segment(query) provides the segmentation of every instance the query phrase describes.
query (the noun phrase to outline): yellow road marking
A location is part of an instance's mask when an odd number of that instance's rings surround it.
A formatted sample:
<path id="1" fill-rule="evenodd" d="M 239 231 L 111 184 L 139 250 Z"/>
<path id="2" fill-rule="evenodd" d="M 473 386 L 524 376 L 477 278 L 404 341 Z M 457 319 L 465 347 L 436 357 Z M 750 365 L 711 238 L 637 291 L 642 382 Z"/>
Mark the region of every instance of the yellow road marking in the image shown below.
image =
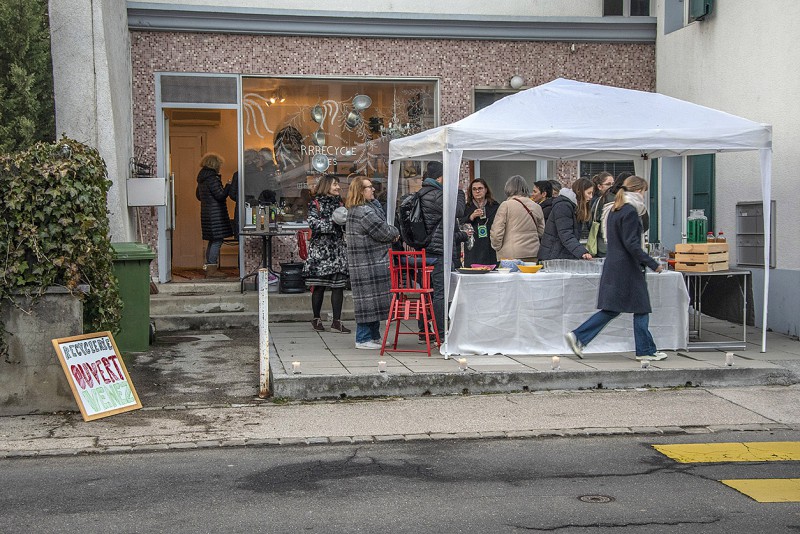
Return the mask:
<path id="1" fill-rule="evenodd" d="M 758 502 L 766 503 L 787 502 L 800 502 L 800 479 L 732 479 L 730 480 L 721 480 L 722 483 L 740 492 Z"/>
<path id="2" fill-rule="evenodd" d="M 795 461 L 800 460 L 800 442 L 743 442 L 739 443 L 708 443 L 686 444 L 653 445 L 654 448 L 666 456 L 680 463 L 751 462 L 778 461 Z"/>

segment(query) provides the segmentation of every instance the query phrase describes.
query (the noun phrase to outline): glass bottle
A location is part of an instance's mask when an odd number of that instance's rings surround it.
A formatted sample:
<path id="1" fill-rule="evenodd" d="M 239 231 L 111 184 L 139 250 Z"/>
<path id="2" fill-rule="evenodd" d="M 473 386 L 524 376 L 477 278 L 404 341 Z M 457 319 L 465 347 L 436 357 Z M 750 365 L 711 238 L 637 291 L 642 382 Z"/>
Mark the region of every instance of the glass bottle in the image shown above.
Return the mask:
<path id="1" fill-rule="evenodd" d="M 720 231 L 717 236 L 716 241 L 718 243 L 726 243 L 727 241 L 723 231 Z"/>
<path id="2" fill-rule="evenodd" d="M 704 213 L 704 209 L 691 209 L 689 217 L 687 219 L 687 243 L 703 243 L 706 241 L 707 231 L 707 218 Z"/>
<path id="3" fill-rule="evenodd" d="M 714 235 L 713 231 L 709 231 L 706 236 L 706 242 L 709 243 L 715 243 L 718 241 L 717 240 Z"/>

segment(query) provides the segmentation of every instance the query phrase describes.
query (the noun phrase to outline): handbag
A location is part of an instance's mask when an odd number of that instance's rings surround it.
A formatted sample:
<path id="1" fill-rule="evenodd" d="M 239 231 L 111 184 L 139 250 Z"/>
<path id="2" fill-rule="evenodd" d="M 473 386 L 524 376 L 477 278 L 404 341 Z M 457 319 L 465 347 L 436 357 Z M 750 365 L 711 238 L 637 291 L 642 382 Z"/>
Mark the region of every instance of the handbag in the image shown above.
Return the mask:
<path id="1" fill-rule="evenodd" d="M 600 223 L 594 220 L 591 225 L 586 246 L 587 251 L 593 256 L 596 256 L 598 252 L 598 239 L 600 228 Z"/>
<path id="2" fill-rule="evenodd" d="M 605 253 L 605 250 L 599 250 L 599 246 L 601 227 L 601 223 L 597 219 L 598 208 L 601 203 L 602 197 L 600 197 L 597 202 L 595 202 L 594 210 L 592 216 L 592 220 L 586 245 L 587 251 L 593 256 L 597 256 L 598 252 L 602 252 Z"/>

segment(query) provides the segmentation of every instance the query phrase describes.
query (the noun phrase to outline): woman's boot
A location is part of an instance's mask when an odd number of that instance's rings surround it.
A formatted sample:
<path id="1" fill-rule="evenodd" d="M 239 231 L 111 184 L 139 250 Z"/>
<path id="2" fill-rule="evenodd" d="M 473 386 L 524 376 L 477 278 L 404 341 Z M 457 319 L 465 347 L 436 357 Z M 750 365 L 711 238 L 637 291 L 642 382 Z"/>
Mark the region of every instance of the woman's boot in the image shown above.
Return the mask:
<path id="1" fill-rule="evenodd" d="M 331 329 L 332 333 L 333 331 L 345 334 L 347 334 L 351 333 L 351 330 L 345 327 L 340 320 L 335 320 L 332 322 Z"/>

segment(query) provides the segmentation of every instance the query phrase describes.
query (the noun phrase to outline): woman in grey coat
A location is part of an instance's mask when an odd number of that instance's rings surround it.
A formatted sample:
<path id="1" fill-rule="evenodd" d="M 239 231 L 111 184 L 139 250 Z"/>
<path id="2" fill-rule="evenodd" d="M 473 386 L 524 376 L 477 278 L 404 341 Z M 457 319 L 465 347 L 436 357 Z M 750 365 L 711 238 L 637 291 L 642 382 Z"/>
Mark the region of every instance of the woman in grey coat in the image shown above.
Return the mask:
<path id="1" fill-rule="evenodd" d="M 380 322 L 388 317 L 390 302 L 390 291 L 389 252 L 390 244 L 399 238 L 399 231 L 386 223 L 385 217 L 374 203 L 374 189 L 370 180 L 365 177 L 355 177 L 350 181 L 346 204 L 348 211 L 346 226 L 346 234 L 348 265 L 351 282 L 356 325 L 355 347 L 359 349 L 381 349 Z"/>
<path id="2" fill-rule="evenodd" d="M 662 267 L 644 251 L 643 228 L 640 216 L 647 212 L 644 194 L 647 190 L 647 182 L 636 175 L 627 178 L 617 193 L 613 206 L 607 216 L 606 227 L 607 257 L 603 266 L 597 306 L 601 309 L 576 329 L 566 334 L 567 343 L 575 354 L 582 359 L 582 349 L 591 342 L 607 324 L 621 313 L 633 313 L 636 360 L 664 360 L 668 355 L 658 351 L 649 329 L 649 316 L 651 309 L 645 274 L 646 267 L 661 273 Z"/>

